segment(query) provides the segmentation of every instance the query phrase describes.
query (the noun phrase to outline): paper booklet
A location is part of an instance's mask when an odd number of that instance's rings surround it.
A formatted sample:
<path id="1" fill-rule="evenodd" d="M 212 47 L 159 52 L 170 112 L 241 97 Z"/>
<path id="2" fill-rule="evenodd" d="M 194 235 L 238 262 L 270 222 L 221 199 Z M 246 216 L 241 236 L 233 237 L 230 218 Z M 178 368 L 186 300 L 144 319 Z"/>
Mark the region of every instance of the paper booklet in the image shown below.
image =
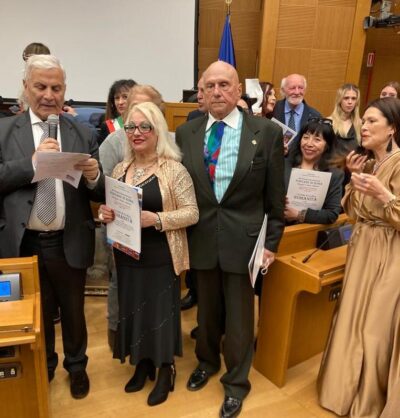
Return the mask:
<path id="1" fill-rule="evenodd" d="M 261 229 L 258 236 L 257 241 L 252 254 L 248 265 L 249 273 L 250 280 L 253 287 L 254 287 L 260 268 L 263 264 L 264 247 L 265 243 L 267 228 L 268 219 L 268 215 L 265 215 Z"/>
<path id="2" fill-rule="evenodd" d="M 293 139 L 297 136 L 297 132 L 292 129 L 275 118 L 271 118 L 271 122 L 272 121 L 281 127 L 283 133 L 284 145 L 285 143 L 288 147 L 289 146 Z"/>

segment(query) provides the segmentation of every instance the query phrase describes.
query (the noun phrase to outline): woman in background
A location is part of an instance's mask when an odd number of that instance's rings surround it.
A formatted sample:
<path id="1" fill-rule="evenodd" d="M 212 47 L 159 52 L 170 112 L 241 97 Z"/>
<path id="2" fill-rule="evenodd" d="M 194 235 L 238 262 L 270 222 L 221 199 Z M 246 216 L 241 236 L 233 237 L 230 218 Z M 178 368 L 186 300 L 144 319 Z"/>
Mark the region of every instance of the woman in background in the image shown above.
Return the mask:
<path id="1" fill-rule="evenodd" d="M 336 140 L 334 145 L 336 154 L 345 157 L 351 151 L 357 148 L 360 142 L 360 134 L 361 120 L 359 115 L 360 91 L 356 85 L 349 83 L 343 85 L 337 90 L 334 109 L 332 113 L 329 117 L 332 121 L 333 129 L 336 135 Z"/>
<path id="2" fill-rule="evenodd" d="M 392 97 L 395 98 L 400 98 L 400 83 L 396 81 L 390 81 L 383 87 L 380 94 L 380 98 Z"/>
<path id="3" fill-rule="evenodd" d="M 268 82 L 260 82 L 260 85 L 263 92 L 263 99 L 261 107 L 262 109 L 261 116 L 271 119 L 276 102 L 276 97 L 274 87 L 272 83 Z"/>
<path id="4" fill-rule="evenodd" d="M 105 120 L 102 122 L 100 128 L 99 141 L 100 145 L 108 135 L 113 132 L 122 128 L 123 124 L 122 115 L 127 108 L 130 89 L 138 83 L 131 79 L 120 79 L 122 80 L 115 81 L 110 88 L 106 105 L 106 110 L 104 118 Z"/>
<path id="5" fill-rule="evenodd" d="M 160 109 L 153 103 L 145 102 L 133 107 L 128 116 L 124 128 L 127 135 L 127 150 L 125 160 L 117 165 L 112 173 L 114 178 L 131 185 L 141 187 L 143 191 L 141 218 L 141 251 L 139 261 L 114 247 L 114 253 L 118 282 L 119 321 L 113 356 L 124 362 L 129 355 L 131 364 L 136 365 L 134 374 L 125 387 L 125 392 L 136 392 L 143 388 L 147 377 L 154 381 L 156 369 L 158 369 L 157 383 L 148 397 L 148 404 L 152 406 L 163 402 L 167 399 L 169 392 L 174 390 L 175 374 L 174 355 L 182 355 L 181 327 L 180 320 L 180 285 L 179 274 L 189 268 L 188 247 L 185 228 L 198 222 L 198 212 L 192 180 L 184 167 L 180 162 L 181 156 L 179 149 L 169 135 L 167 124 Z M 108 223 L 113 221 L 115 217 L 112 209 L 103 204 L 99 210 L 99 218 Z"/>
<path id="6" fill-rule="evenodd" d="M 291 206 L 290 201 L 287 200 L 284 212 L 286 223 L 303 223 L 326 224 L 334 223 L 339 215 L 341 208 L 340 202 L 342 194 L 342 184 L 344 176 L 343 171 L 336 168 L 330 168 L 330 160 L 335 139 L 335 135 L 332 128 L 332 123 L 330 119 L 313 118 L 299 132 L 300 141 L 297 142 L 295 150 L 285 161 L 285 177 L 286 191 L 288 187 L 292 168 L 298 168 L 306 170 L 314 170 L 327 172 L 331 173 L 330 182 L 324 203 L 321 209 L 317 210 L 311 208 L 299 210 Z"/>
<path id="7" fill-rule="evenodd" d="M 367 151 L 367 156 L 351 152 L 345 161 L 352 175 L 342 201 L 345 212 L 356 221 L 348 247 L 343 288 L 324 354 L 318 379 L 319 399 L 321 406 L 341 416 L 378 418 L 384 408 L 388 395 L 399 396 L 393 392 L 400 379 L 400 295 L 398 258 L 400 250 L 400 100 L 392 98 L 374 100 L 366 110 L 363 116 L 361 132 L 362 145 Z"/>

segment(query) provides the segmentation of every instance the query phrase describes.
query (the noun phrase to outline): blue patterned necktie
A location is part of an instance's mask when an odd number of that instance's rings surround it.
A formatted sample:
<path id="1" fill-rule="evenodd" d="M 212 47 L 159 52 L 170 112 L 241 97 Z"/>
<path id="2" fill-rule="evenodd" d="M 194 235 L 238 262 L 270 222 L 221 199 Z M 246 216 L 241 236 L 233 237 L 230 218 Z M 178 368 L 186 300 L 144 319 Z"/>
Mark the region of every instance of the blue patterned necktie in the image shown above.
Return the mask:
<path id="1" fill-rule="evenodd" d="M 292 108 L 292 110 L 290 110 L 290 115 L 288 123 L 288 127 L 295 131 L 296 131 L 295 120 L 294 118 L 295 112 Z"/>
<path id="2" fill-rule="evenodd" d="M 55 220 L 56 216 L 56 184 L 54 178 L 50 178 L 39 181 L 37 185 L 36 200 L 36 212 L 38 218 L 43 224 L 48 225 Z M 45 139 L 49 137 L 49 127 L 48 123 L 43 122 L 39 123 L 39 124 L 43 132 L 40 141 L 40 143 Z"/>
<path id="3" fill-rule="evenodd" d="M 215 172 L 218 159 L 220 151 L 223 134 L 224 133 L 225 123 L 221 121 L 219 122 L 215 122 L 212 126 L 210 134 L 208 139 L 207 144 L 204 149 L 204 158 L 205 164 L 212 186 L 214 185 L 215 177 Z"/>

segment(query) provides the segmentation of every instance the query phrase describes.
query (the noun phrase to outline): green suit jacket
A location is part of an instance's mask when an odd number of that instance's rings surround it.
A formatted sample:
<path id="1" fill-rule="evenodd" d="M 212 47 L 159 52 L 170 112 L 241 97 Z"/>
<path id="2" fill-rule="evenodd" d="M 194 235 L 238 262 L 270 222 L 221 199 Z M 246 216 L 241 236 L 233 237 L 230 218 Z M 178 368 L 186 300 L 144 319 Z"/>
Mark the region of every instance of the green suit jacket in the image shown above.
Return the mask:
<path id="1" fill-rule="evenodd" d="M 237 164 L 233 177 L 221 201 L 218 202 L 211 186 L 204 162 L 204 141 L 207 116 L 195 119 L 180 126 L 176 132 L 176 140 L 183 153 L 183 163 L 193 179 L 200 216 L 198 223 L 189 230 L 190 266 L 195 269 L 212 269 L 219 265 L 223 271 L 241 274 L 248 273 L 248 263 L 257 239 L 265 214 L 268 214 L 268 227 L 265 247 L 276 253 L 284 226 L 284 202 L 285 198 L 284 179 L 284 165 L 282 131 L 277 125 L 267 119 L 253 116 L 243 113 L 243 122 Z"/>

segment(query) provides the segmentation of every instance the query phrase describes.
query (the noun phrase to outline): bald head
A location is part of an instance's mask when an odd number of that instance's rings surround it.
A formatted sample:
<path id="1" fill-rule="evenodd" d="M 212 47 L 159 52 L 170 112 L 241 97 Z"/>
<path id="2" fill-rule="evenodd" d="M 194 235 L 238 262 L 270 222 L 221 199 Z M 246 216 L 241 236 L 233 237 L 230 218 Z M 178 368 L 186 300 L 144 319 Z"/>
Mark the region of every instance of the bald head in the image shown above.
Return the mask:
<path id="1" fill-rule="evenodd" d="M 205 103 L 204 94 L 204 80 L 203 75 L 199 80 L 197 85 L 198 89 L 197 96 L 197 100 L 199 107 L 198 109 L 202 112 L 207 112 L 207 108 Z"/>
<path id="2" fill-rule="evenodd" d="M 238 75 L 236 69 L 228 63 L 222 61 L 218 61 L 211 64 L 206 70 L 203 75 L 204 85 L 204 96 L 206 105 L 208 110 L 216 119 L 221 120 L 227 116 L 235 108 L 237 103 L 240 98 L 242 90 Z"/>
<path id="3" fill-rule="evenodd" d="M 307 85 L 306 80 L 304 76 L 299 74 L 291 74 L 286 77 L 282 79 L 281 86 L 281 92 L 283 96 L 284 96 L 291 107 L 295 107 L 303 101 L 306 90 Z"/>

